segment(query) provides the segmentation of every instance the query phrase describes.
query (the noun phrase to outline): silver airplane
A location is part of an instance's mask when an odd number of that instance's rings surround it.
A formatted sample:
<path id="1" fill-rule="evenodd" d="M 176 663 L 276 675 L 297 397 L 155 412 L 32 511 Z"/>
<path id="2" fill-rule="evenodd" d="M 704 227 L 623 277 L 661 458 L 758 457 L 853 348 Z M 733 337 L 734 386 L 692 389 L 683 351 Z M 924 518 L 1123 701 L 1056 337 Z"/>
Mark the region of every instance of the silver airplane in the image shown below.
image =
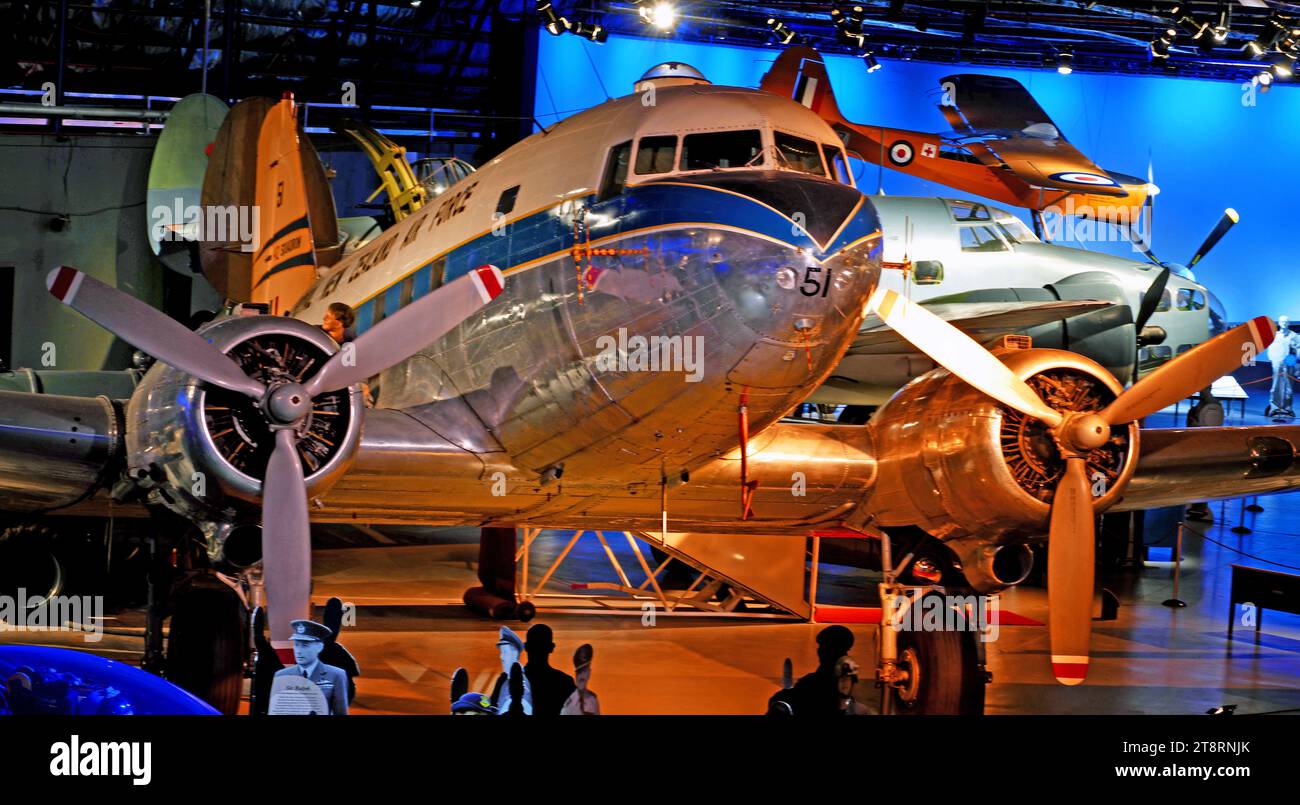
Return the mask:
<path id="1" fill-rule="evenodd" d="M 274 644 L 286 647 L 290 621 L 310 612 L 311 523 L 457 524 L 805 537 L 815 529 L 850 529 L 944 566 L 944 585 L 987 593 L 1016 584 L 1028 574 L 1028 544 L 1047 540 L 1052 671 L 1066 685 L 1083 681 L 1088 661 L 1097 514 L 1300 487 L 1294 427 L 1142 430 L 1140 419 L 1204 387 L 1271 341 L 1268 322 L 1256 319 L 1186 351 L 1129 388 L 1089 357 L 1009 338 L 990 350 L 881 282 L 885 242 L 877 207 L 840 168 L 848 161 L 832 130 L 816 114 L 786 98 L 753 89 L 717 86 L 680 64 L 647 72 L 636 93 L 601 104 L 522 141 L 356 252 L 318 273 L 303 242 L 312 240 L 294 162 L 283 148 L 257 152 L 256 177 L 264 231 L 248 285 L 274 288 L 273 307 L 293 315 L 229 315 L 191 331 L 137 300 L 69 266 L 51 270 L 47 284 L 57 298 L 157 359 L 128 401 L 0 392 L 0 505 L 7 513 L 119 513 L 128 505 L 172 513 L 195 526 L 213 568 L 261 566 Z M 904 386 L 863 426 L 780 421 L 834 372 L 870 315 L 940 366 Z M 886 689 L 903 706 L 919 712 L 979 712 L 985 683 L 965 632 L 902 633 L 887 652 Z M 340 346 L 316 325 L 336 300 L 358 311 L 357 338 Z M 261 141 L 282 143 L 297 137 L 289 98 L 264 118 Z M 172 631 L 215 629 L 210 617 Z M 363 399 L 363 381 L 377 393 L 373 409 Z"/>

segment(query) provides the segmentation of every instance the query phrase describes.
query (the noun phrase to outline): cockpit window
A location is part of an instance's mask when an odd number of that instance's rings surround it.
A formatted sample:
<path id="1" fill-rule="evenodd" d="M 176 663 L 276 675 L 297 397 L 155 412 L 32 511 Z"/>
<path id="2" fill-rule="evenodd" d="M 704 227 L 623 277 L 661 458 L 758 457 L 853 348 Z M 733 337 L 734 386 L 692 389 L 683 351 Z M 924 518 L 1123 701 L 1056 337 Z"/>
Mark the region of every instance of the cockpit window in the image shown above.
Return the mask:
<path id="1" fill-rule="evenodd" d="M 655 174 L 671 172 L 674 167 L 677 144 L 677 136 L 653 136 L 640 138 L 635 165 L 635 173 L 641 175 Z"/>
<path id="2" fill-rule="evenodd" d="M 960 227 L 960 236 L 962 251 L 975 252 L 1007 251 L 1007 246 L 997 235 L 992 226 L 984 225 Z"/>
<path id="3" fill-rule="evenodd" d="M 999 214 L 995 220 L 1002 232 L 1009 241 L 1017 243 L 1031 243 L 1040 242 L 1038 238 L 1021 219 L 1009 214 Z"/>
<path id="4" fill-rule="evenodd" d="M 979 221 L 993 220 L 989 210 L 985 205 L 967 201 L 947 199 L 946 202 L 953 218 L 956 222 Z"/>
<path id="5" fill-rule="evenodd" d="M 774 138 L 777 152 L 781 161 L 781 166 L 794 170 L 819 176 L 826 176 L 818 146 L 815 142 L 779 131 L 775 131 Z"/>
<path id="6" fill-rule="evenodd" d="M 838 146 L 823 143 L 822 150 L 826 165 L 836 180 L 843 184 L 852 185 L 848 164 L 843 152 Z"/>
<path id="7" fill-rule="evenodd" d="M 739 168 L 759 165 L 762 160 L 762 139 L 759 130 L 741 130 L 737 131 L 714 132 L 688 135 L 683 139 L 680 163 L 682 170 L 697 170 Z"/>

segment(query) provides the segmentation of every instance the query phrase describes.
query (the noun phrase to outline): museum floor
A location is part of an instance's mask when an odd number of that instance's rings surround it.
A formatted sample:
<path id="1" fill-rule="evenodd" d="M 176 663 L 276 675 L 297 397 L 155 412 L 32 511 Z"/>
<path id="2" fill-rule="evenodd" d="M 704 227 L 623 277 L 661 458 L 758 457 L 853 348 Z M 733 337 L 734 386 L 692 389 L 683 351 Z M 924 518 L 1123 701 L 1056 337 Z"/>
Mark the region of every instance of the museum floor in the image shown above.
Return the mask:
<path id="1" fill-rule="evenodd" d="M 1214 524 L 1193 524 L 1206 538 L 1189 533 L 1185 539 L 1180 595 L 1189 605 L 1181 610 L 1161 606 L 1172 594 L 1172 562 L 1149 562 L 1140 569 L 1110 573 L 1104 582 L 1122 601 L 1116 620 L 1094 624 L 1091 671 L 1084 686 L 1066 688 L 1055 683 L 1047 667 L 1048 636 L 1045 626 L 1002 626 L 988 653 L 994 680 L 987 693 L 987 714 L 1198 714 L 1221 704 L 1237 704 L 1239 714 L 1300 709 L 1300 617 L 1266 611 L 1260 636 L 1238 624 L 1233 640 L 1227 640 L 1229 566 L 1233 563 L 1297 572 L 1300 493 L 1259 499 L 1265 511 L 1245 514 L 1249 535 L 1231 533 L 1243 516 L 1240 501 L 1213 504 Z M 379 536 L 394 546 L 315 550 L 314 599 L 319 603 L 332 594 L 356 604 L 356 622 L 341 637 L 363 668 L 353 713 L 447 713 L 450 675 L 459 665 L 468 669 L 472 690 L 489 689 L 499 665 L 495 644 L 498 625 L 472 613 L 459 601 L 463 589 L 476 584 L 477 530 L 452 530 Z M 654 626 L 643 626 L 640 616 L 555 614 L 541 609 L 535 621 L 553 626 L 557 647 L 552 664 L 570 672 L 572 651 L 585 642 L 595 648 L 591 686 L 608 714 L 761 714 L 769 695 L 779 687 L 783 658 L 792 657 L 797 675 L 815 666 L 815 634 L 821 626 L 798 622 L 714 617 L 657 617 Z M 862 570 L 823 564 L 818 601 L 868 606 L 872 586 Z M 138 662 L 140 612 L 127 612 L 108 622 L 112 632 L 91 650 L 118 659 Z M 598 543 L 593 541 L 556 575 L 557 587 L 611 573 Z M 1047 619 L 1045 590 L 1024 586 L 1006 593 L 1002 608 L 1042 623 Z M 873 665 L 873 625 L 857 625 L 853 653 L 868 676 Z M 1262 398 L 1251 398 L 1245 424 L 1264 424 Z M 561 534 L 542 534 L 538 547 L 563 545 Z M 860 697 L 875 708 L 874 692 L 868 683 L 859 686 Z M 1243 555 L 1238 551 L 1293 566 L 1280 568 Z M 1163 413 L 1153 425 L 1173 425 L 1172 415 Z M 522 632 L 529 624 L 505 622 Z M 1234 413 L 1227 424 L 1242 424 Z"/>

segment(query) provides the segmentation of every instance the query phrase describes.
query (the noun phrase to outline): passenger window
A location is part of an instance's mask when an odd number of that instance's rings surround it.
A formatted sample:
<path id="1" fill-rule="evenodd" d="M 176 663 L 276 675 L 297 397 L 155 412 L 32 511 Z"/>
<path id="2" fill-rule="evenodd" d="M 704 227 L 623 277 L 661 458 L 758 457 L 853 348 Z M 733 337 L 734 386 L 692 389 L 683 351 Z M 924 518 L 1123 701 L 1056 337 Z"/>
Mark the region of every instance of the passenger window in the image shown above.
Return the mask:
<path id="1" fill-rule="evenodd" d="M 629 140 L 613 147 L 610 152 L 598 200 L 604 200 L 622 193 L 626 182 L 633 142 Z"/>
<path id="2" fill-rule="evenodd" d="M 826 165 L 838 182 L 848 185 L 852 184 L 847 162 L 842 151 L 834 145 L 822 144 L 822 150 Z"/>
<path id="3" fill-rule="evenodd" d="M 412 302 L 414 298 L 414 291 L 416 275 L 412 273 L 405 278 L 401 286 L 399 305 L 400 308 L 404 308 Z"/>
<path id="4" fill-rule="evenodd" d="M 1170 291 L 1166 288 L 1157 307 L 1157 312 L 1164 312 L 1170 310 L 1172 304 Z"/>
<path id="5" fill-rule="evenodd" d="M 742 130 L 688 135 L 682 139 L 681 170 L 729 169 L 761 164 L 762 144 L 759 130 Z"/>
<path id="6" fill-rule="evenodd" d="M 1007 247 L 990 226 L 969 226 L 960 228 L 961 245 L 962 251 L 973 252 L 985 252 L 1006 251 Z"/>
<path id="7" fill-rule="evenodd" d="M 502 192 L 497 203 L 496 212 L 499 214 L 507 214 L 513 211 L 515 206 L 520 187 L 517 185 Z"/>
<path id="8" fill-rule="evenodd" d="M 819 176 L 826 176 L 819 147 L 814 142 L 778 131 L 774 135 L 775 144 L 784 166 L 794 170 Z"/>
<path id="9" fill-rule="evenodd" d="M 1177 293 L 1176 306 L 1178 310 L 1184 311 L 1202 310 L 1205 306 L 1205 298 L 1203 293 L 1196 289 L 1179 289 Z"/>
<path id="10" fill-rule="evenodd" d="M 673 136 L 656 136 L 652 137 L 644 137 L 639 141 L 635 167 L 635 173 L 640 175 L 657 174 L 671 172 L 674 168 L 677 144 L 677 138 Z"/>

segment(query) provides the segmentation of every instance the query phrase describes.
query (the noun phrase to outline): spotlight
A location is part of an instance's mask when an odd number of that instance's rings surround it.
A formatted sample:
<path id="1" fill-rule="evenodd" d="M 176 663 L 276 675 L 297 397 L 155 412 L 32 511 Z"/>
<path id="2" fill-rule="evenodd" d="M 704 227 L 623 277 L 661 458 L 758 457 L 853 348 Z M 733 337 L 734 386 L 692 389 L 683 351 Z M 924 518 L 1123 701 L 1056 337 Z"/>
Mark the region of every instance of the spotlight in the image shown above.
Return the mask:
<path id="1" fill-rule="evenodd" d="M 1071 51 L 1066 50 L 1059 53 L 1056 61 L 1058 74 L 1067 75 L 1072 74 L 1073 68 L 1073 61 L 1074 57 Z"/>
<path id="2" fill-rule="evenodd" d="M 873 73 L 879 70 L 881 67 L 873 52 L 867 50 L 862 57 L 867 66 L 868 73 Z"/>
<path id="3" fill-rule="evenodd" d="M 1172 15 L 1176 22 L 1177 27 L 1181 28 L 1194 39 L 1199 39 L 1209 26 L 1208 23 L 1201 22 L 1197 20 L 1189 13 L 1184 13 L 1185 8 L 1183 4 L 1179 4 L 1172 9 Z"/>
<path id="4" fill-rule="evenodd" d="M 608 30 L 597 24 L 579 21 L 573 25 L 571 32 L 576 35 L 580 36 L 594 42 L 604 44 L 608 38 Z"/>
<path id="5" fill-rule="evenodd" d="M 1265 87 L 1271 85 L 1273 78 L 1273 74 L 1268 70 L 1264 70 L 1257 75 L 1256 78 L 1258 84 Z"/>
<path id="6" fill-rule="evenodd" d="M 659 0 L 655 3 L 648 0 L 632 0 L 637 5 L 639 14 L 643 22 L 663 31 L 670 31 L 675 27 L 677 19 L 677 12 L 673 4 L 665 0 Z"/>
<path id="7" fill-rule="evenodd" d="M 1220 7 L 1218 19 L 1216 24 L 1212 29 L 1213 38 L 1215 42 L 1220 43 L 1226 42 L 1229 31 L 1229 13 L 1227 5 Z"/>
<path id="8" fill-rule="evenodd" d="M 779 42 L 783 45 L 789 45 L 796 35 L 795 31 L 781 21 L 774 18 L 768 18 L 766 24 L 772 31 Z"/>
<path id="9" fill-rule="evenodd" d="M 551 35 L 559 36 L 570 30 L 571 24 L 567 19 L 557 15 L 550 0 L 537 0 L 536 5 L 537 12 L 541 17 L 545 28 Z"/>
<path id="10" fill-rule="evenodd" d="M 1171 46 L 1173 42 L 1173 37 L 1169 35 L 1171 32 L 1168 31 L 1150 42 L 1150 54 L 1153 59 L 1168 59 Z"/>

